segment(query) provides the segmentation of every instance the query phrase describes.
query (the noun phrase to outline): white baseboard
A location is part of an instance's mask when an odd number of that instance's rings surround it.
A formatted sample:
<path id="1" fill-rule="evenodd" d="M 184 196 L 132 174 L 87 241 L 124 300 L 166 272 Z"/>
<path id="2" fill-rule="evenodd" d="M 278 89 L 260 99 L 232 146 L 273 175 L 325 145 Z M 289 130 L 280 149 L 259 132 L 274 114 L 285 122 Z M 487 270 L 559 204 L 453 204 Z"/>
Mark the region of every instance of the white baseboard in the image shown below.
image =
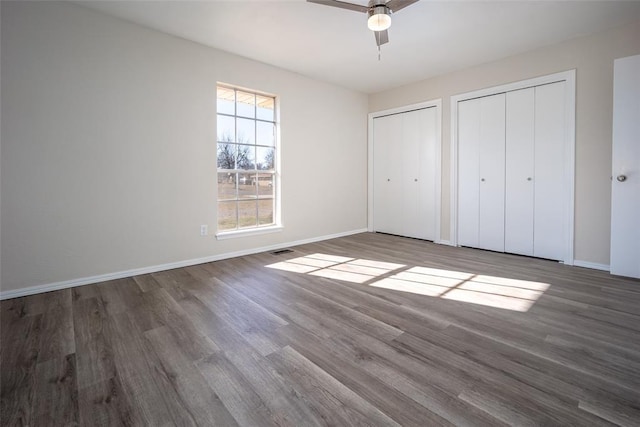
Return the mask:
<path id="1" fill-rule="evenodd" d="M 610 267 L 609 265 L 590 262 L 577 260 L 574 260 L 573 265 L 573 266 L 587 268 L 605 271 L 610 271 Z"/>
<path id="2" fill-rule="evenodd" d="M 447 240 L 439 240 L 435 242 L 435 243 L 443 245 L 452 246 L 456 246 L 454 245 L 453 245 L 451 241 Z"/>
<path id="3" fill-rule="evenodd" d="M 316 237 L 273 245 L 205 257 L 152 266 L 117 272 L 104 274 L 81 278 L 33 286 L 25 288 L 1 292 L 0 290 L 0 300 L 8 299 L 31 295 L 85 285 L 140 275 L 216 261 L 231 258 L 259 253 L 337 238 L 367 232 L 367 228 Z"/>

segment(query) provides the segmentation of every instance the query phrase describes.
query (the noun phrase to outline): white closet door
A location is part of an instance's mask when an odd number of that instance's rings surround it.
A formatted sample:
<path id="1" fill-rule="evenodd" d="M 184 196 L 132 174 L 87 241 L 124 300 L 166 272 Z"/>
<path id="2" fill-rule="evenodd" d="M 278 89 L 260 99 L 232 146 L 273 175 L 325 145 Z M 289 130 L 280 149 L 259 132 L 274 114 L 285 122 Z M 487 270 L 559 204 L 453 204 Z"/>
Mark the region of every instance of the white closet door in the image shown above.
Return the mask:
<path id="1" fill-rule="evenodd" d="M 535 87 L 535 137 L 534 198 L 535 202 L 534 215 L 534 256 L 544 258 L 559 260 L 564 259 L 565 245 L 564 208 L 567 191 L 564 187 L 565 140 L 566 136 L 565 99 L 565 81 L 541 86 Z"/>
<path id="2" fill-rule="evenodd" d="M 422 239 L 435 240 L 435 211 L 436 207 L 435 194 L 435 171 L 436 111 L 434 107 L 412 111 L 401 114 L 403 121 L 403 209 L 402 215 L 403 235 Z"/>
<path id="3" fill-rule="evenodd" d="M 417 111 L 421 128 L 421 133 L 423 142 L 420 145 L 418 155 L 420 160 L 420 164 L 418 176 L 418 209 L 420 220 L 420 226 L 418 234 L 415 237 L 428 240 L 435 240 L 436 234 L 436 211 L 439 207 L 439 203 L 436 199 L 437 192 L 436 185 L 437 178 L 436 173 L 439 169 L 437 162 L 437 131 L 438 127 L 437 118 L 437 109 L 434 107 Z"/>
<path id="4" fill-rule="evenodd" d="M 506 153 L 505 208 L 505 252 L 527 255 L 533 255 L 534 225 L 534 94 L 534 88 L 528 88 L 506 93 Z"/>
<path id="5" fill-rule="evenodd" d="M 611 230 L 611 256 L 610 263 L 611 273 L 614 274 L 640 278 L 640 55 L 614 60 L 614 103 L 613 126 L 613 163 Z"/>
<path id="6" fill-rule="evenodd" d="M 398 115 L 393 115 L 373 119 L 374 135 L 374 230 L 394 234 L 401 234 L 401 223 L 398 219 L 401 214 L 402 192 L 401 180 L 402 176 L 402 151 L 399 146 L 402 141 L 402 118 Z"/>
<path id="7" fill-rule="evenodd" d="M 457 210 L 458 244 L 462 246 L 479 247 L 479 188 L 480 180 L 479 163 L 480 141 L 480 115 L 481 99 L 476 99 L 458 102 L 458 203 Z"/>
<path id="8" fill-rule="evenodd" d="M 420 147 L 423 142 L 425 130 L 424 125 L 421 121 L 420 111 L 411 111 L 397 115 L 402 118 L 403 137 L 402 142 L 402 210 L 399 218 L 402 228 L 402 235 L 410 237 L 420 237 L 422 225 L 421 222 L 421 213 L 419 210 L 419 198 L 421 197 L 418 178 L 421 162 L 419 156 Z"/>
<path id="9" fill-rule="evenodd" d="M 505 184 L 505 93 L 486 97 L 480 99 L 481 105 L 480 109 L 479 166 L 480 182 L 478 247 L 496 251 L 504 251 L 504 206 Z"/>
<path id="10" fill-rule="evenodd" d="M 373 119 L 373 158 L 374 162 L 373 225 L 375 231 L 431 240 L 435 239 L 435 219 L 437 206 L 435 182 L 436 182 L 437 120 L 436 108 L 432 107 Z"/>

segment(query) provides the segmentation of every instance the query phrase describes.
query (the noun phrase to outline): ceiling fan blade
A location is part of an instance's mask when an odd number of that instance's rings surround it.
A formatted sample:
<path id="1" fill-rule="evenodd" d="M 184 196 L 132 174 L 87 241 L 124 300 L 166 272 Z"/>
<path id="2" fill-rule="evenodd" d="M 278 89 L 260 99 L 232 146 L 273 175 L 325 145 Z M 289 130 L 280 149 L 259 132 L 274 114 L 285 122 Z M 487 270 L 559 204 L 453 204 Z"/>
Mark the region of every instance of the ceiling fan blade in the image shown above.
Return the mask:
<path id="1" fill-rule="evenodd" d="M 367 13 L 369 9 L 367 6 L 363 6 L 358 4 L 354 4 L 337 0 L 307 0 L 307 2 L 330 6 L 350 10 L 360 12 Z"/>
<path id="2" fill-rule="evenodd" d="M 396 12 L 420 0 L 392 0 L 387 3 L 386 2 L 386 6 L 390 8 L 392 12 Z"/>
<path id="3" fill-rule="evenodd" d="M 381 31 L 374 31 L 374 33 L 376 41 L 377 46 L 380 46 L 389 42 L 388 30 L 385 30 Z"/>

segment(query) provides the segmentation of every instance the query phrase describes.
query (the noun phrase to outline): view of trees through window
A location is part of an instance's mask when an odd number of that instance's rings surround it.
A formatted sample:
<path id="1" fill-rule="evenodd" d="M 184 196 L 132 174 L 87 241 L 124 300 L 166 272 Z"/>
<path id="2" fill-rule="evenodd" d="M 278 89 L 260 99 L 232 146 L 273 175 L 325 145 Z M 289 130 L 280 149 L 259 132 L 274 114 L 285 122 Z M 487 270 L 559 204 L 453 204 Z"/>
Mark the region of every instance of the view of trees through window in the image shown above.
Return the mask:
<path id="1" fill-rule="evenodd" d="M 217 159 L 218 181 L 218 231 L 227 231 L 271 225 L 275 224 L 276 154 L 275 97 L 224 86 L 217 86 Z"/>

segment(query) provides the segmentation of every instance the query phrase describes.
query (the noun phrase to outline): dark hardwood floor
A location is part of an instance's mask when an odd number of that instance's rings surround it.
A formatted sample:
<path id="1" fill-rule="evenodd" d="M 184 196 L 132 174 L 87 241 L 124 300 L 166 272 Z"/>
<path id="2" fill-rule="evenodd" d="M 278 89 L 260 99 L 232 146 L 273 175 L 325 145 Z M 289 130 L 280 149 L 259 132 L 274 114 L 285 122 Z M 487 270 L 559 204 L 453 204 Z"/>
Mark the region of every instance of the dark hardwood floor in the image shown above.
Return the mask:
<path id="1" fill-rule="evenodd" d="M 589 269 L 565 266 L 551 261 L 451 247 L 387 235 L 367 233 L 293 248 L 291 253 L 255 255 L 10 300 L 1 302 L 1 424 L 5 426 L 210 425 L 233 426 L 393 425 L 414 426 L 455 425 L 621 425 L 640 426 L 640 282 Z"/>

